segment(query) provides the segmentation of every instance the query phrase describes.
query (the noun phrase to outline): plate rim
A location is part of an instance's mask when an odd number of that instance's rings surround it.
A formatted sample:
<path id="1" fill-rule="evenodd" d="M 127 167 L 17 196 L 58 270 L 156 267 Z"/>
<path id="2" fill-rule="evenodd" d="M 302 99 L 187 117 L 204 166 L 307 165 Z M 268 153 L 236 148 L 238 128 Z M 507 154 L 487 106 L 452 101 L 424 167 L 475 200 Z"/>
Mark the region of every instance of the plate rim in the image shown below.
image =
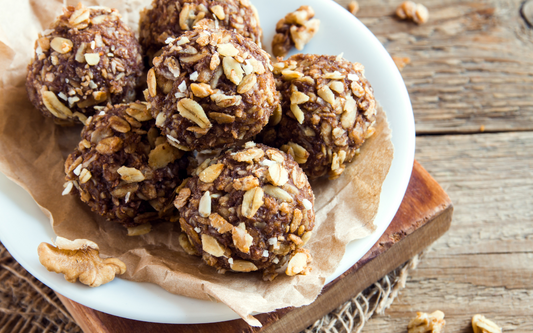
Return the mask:
<path id="1" fill-rule="evenodd" d="M 231 320 L 240 318 L 239 316 L 224 305 L 225 310 L 216 310 L 220 313 L 210 313 L 210 317 L 199 320 L 199 317 L 187 317 L 176 320 L 177 317 L 167 318 L 163 315 L 159 318 L 148 318 L 141 313 L 133 314 L 127 311 L 111 311 L 102 308 L 102 302 L 87 295 L 86 299 L 79 300 L 78 291 L 72 292 L 78 287 L 70 288 L 70 284 L 65 284 L 65 280 L 60 276 L 63 280 L 58 289 L 62 290 L 61 294 L 70 299 L 76 299 L 75 302 L 79 303 L 102 312 L 130 319 L 157 323 L 180 324 L 198 324 L 216 322 Z M 410 125 L 408 131 L 411 135 L 408 138 L 408 163 L 401 166 L 403 177 L 396 180 L 400 182 L 398 193 L 402 193 L 401 197 L 395 199 L 394 205 L 388 207 L 389 209 L 387 216 L 390 216 L 388 223 L 379 225 L 377 230 L 373 234 L 362 240 L 367 240 L 366 243 L 375 238 L 379 239 L 388 226 L 391 222 L 399 207 L 405 195 L 411 174 L 414 161 L 415 143 L 415 131 L 414 116 L 406 86 L 397 68 L 393 74 L 396 80 L 400 79 L 402 91 L 401 93 L 407 97 L 408 108 L 411 112 L 407 115 Z M 11 255 L 29 272 L 40 281 L 55 291 L 56 289 L 55 276 L 46 276 L 53 273 L 42 274 L 43 267 L 34 267 L 34 262 L 30 262 L 16 250 L 17 246 L 12 244 L 10 240 L 3 238 L 2 242 Z M 362 24 L 359 20 L 348 12 L 339 4 L 331 0 L 327 3 L 323 3 L 320 7 L 334 4 L 339 13 L 359 25 L 359 29 L 364 29 L 379 43 L 390 63 L 394 64 L 388 52 L 367 27 Z M 376 241 L 372 241 L 368 247 L 357 260 L 348 262 L 348 264 L 353 261 L 353 263 L 346 267 L 341 262 L 334 273 L 326 279 L 326 285 L 335 279 L 359 260 L 373 245 Z M 127 288 L 129 284 L 142 284 L 150 290 L 156 288 L 164 293 L 194 301 L 209 303 L 211 302 L 198 300 L 179 295 L 170 294 L 160 287 L 154 284 L 134 282 L 120 279 L 119 282 Z M 393 162 L 385 180 L 389 179 L 396 156 L 396 146 Z M 109 284 L 98 288 L 104 289 L 112 288 L 114 284 Z M 347 256 L 348 249 L 355 242 L 351 242 L 347 247 L 343 259 Z M 321 0 L 309 0 L 305 3 L 315 3 Z M 42 227 L 51 229 L 49 223 Z M 30 204 L 38 206 L 33 200 Z M 0 230 L 4 230 L 1 222 L 0 224 Z M 294 3 L 302 3 L 305 1 L 301 0 Z M 47 223 L 47 217 L 42 214 Z M 380 209 L 382 209 L 381 200 L 380 198 Z M 262 2 L 262 0 L 257 0 L 254 2 Z M 84 290 L 82 291 L 87 293 L 90 291 Z M 15 186 L 19 187 L 16 183 Z"/>

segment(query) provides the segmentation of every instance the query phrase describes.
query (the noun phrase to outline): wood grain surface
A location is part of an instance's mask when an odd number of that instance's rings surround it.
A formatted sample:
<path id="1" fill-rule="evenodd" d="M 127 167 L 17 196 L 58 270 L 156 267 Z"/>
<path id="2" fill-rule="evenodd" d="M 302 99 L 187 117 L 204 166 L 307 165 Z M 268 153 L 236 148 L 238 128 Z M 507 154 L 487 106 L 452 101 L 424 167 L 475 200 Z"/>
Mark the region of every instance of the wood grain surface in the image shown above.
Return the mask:
<path id="1" fill-rule="evenodd" d="M 85 333 L 134 333 L 151 332 L 172 333 L 253 332 L 257 333 L 298 332 L 358 294 L 370 285 L 427 247 L 447 231 L 451 222 L 453 207 L 449 197 L 432 177 L 415 161 L 412 174 L 406 194 L 399 209 L 389 227 L 367 254 L 351 268 L 326 286 L 315 302 L 306 307 L 281 309 L 277 311 L 256 316 L 263 324 L 263 328 L 252 328 L 242 320 L 235 320 L 226 322 L 209 324 L 171 325 L 142 322 L 116 317 L 85 307 L 58 294 L 58 296 Z"/>
<path id="2" fill-rule="evenodd" d="M 533 332 L 533 132 L 533 29 L 524 19 L 525 14 L 531 16 L 532 1 L 495 0 L 491 1 L 417 0 L 428 8 L 430 15 L 428 23 L 421 25 L 397 20 L 393 15 L 395 8 L 403 1 L 359 0 L 360 10 L 357 15 L 382 42 L 392 56 L 409 58 L 410 62 L 402 71 L 413 105 L 418 136 L 416 158 L 445 189 L 454 203 L 455 209 L 452 227 L 444 237 L 437 241 L 410 277 L 406 287 L 385 315 L 372 317 L 363 332 L 406 332 L 407 324 L 417 311 L 442 310 L 446 315 L 446 332 L 473 332 L 469 322 L 474 314 L 482 313 L 503 327 L 504 332 Z M 350 1 L 339 1 L 345 7 Z"/>
<path id="3" fill-rule="evenodd" d="M 533 83 L 533 31 L 523 19 L 520 12 L 522 1 L 505 0 L 491 1 L 433 0 L 414 0 L 425 5 L 429 11 L 429 21 L 422 25 L 399 20 L 394 16 L 395 8 L 403 1 L 359 0 L 360 9 L 357 16 L 380 40 L 392 56 L 410 58 L 410 63 L 403 69 L 402 74 L 410 94 L 415 114 L 417 133 L 468 133 L 479 132 L 481 127 L 486 131 L 520 131 L 533 129 L 533 100 L 530 95 Z M 350 0 L 336 1 L 345 7 Z"/>

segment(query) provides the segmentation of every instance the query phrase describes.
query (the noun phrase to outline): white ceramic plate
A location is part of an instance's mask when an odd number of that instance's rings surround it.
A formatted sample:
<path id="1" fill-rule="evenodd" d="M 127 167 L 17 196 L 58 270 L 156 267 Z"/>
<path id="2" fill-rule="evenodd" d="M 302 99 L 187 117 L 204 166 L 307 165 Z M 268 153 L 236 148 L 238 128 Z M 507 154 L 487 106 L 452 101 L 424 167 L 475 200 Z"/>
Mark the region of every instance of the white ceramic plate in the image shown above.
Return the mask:
<path id="1" fill-rule="evenodd" d="M 288 12 L 296 9 L 301 5 L 310 5 L 314 8 L 321 23 L 320 30 L 303 51 L 307 53 L 337 55 L 343 52 L 346 59 L 363 64 L 366 69 L 365 74 L 375 91 L 375 96 L 386 111 L 393 132 L 394 156 L 390 171 L 383 186 L 379 210 L 375 222 L 377 229 L 370 237 L 350 243 L 338 268 L 326 282 L 330 282 L 357 262 L 372 246 L 388 227 L 400 204 L 408 184 L 414 159 L 415 136 L 413 112 L 405 85 L 392 59 L 376 37 L 359 21 L 342 7 L 330 0 L 255 0 L 265 35 L 264 40 L 269 49 L 277 21 Z M 168 293 L 156 285 L 145 283 L 136 283 L 119 279 L 93 290 L 80 284 L 67 283 L 62 275 L 49 272 L 39 263 L 36 248 L 42 241 L 49 242 L 55 235 L 48 220 L 25 191 L 0 174 L 0 210 L 1 214 L 0 237 L 3 243 L 16 260 L 32 274 L 48 286 L 74 301 L 106 313 L 137 320 L 164 323 L 205 323 L 235 319 L 239 317 L 223 304 L 197 300 Z"/>

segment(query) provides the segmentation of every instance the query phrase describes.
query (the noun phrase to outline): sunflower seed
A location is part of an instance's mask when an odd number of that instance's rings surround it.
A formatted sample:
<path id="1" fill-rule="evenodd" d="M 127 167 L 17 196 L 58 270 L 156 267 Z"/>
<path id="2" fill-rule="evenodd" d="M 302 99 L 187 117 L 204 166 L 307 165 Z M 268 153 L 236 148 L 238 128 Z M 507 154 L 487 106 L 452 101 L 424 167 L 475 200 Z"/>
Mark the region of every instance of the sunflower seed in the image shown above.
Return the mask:
<path id="1" fill-rule="evenodd" d="M 335 97 L 333 93 L 329 87 L 325 85 L 318 89 L 318 92 L 317 92 L 320 97 L 333 106 L 335 103 Z"/>
<path id="2" fill-rule="evenodd" d="M 309 96 L 301 92 L 296 91 L 292 93 L 290 99 L 291 104 L 301 104 L 306 102 L 310 100 Z"/>
<path id="3" fill-rule="evenodd" d="M 303 112 L 297 104 L 291 104 L 290 107 L 291 111 L 295 117 L 297 121 L 301 124 L 303 124 L 304 119 L 305 121 L 305 116 Z"/>
<path id="4" fill-rule="evenodd" d="M 152 68 L 148 71 L 147 78 L 148 91 L 151 97 L 155 97 L 157 93 L 157 84 L 155 72 L 154 68 Z"/>
<path id="5" fill-rule="evenodd" d="M 211 201 L 210 192 L 206 191 L 200 200 L 198 209 L 200 216 L 204 217 L 208 217 L 211 213 Z"/>

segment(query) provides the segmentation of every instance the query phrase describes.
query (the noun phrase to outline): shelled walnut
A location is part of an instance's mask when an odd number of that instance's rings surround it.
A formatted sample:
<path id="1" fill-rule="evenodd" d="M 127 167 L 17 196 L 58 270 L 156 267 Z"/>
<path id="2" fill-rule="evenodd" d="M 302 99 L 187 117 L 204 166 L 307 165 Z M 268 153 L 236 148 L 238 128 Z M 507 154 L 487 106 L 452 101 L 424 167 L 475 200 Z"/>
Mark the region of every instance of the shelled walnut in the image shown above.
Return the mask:
<path id="1" fill-rule="evenodd" d="M 304 47 L 319 30 L 320 23 L 320 19 L 312 18 L 316 15 L 311 6 L 302 6 L 295 11 L 288 14 L 277 23 L 276 28 L 276 34 L 273 39 L 272 44 L 272 48 L 273 54 L 277 57 L 285 57 L 294 45 L 299 50 L 303 50 Z"/>
<path id="2" fill-rule="evenodd" d="M 417 316 L 410 321 L 408 325 L 408 333 L 442 333 L 445 325 L 444 313 L 438 310 L 430 314 L 425 313 L 421 312 L 417 312 Z"/>
<path id="3" fill-rule="evenodd" d="M 396 16 L 401 19 L 408 19 L 413 21 L 418 24 L 426 23 L 429 18 L 429 12 L 424 5 L 415 3 L 411 1 L 406 1 L 397 7 L 396 12 Z"/>
<path id="4" fill-rule="evenodd" d="M 117 274 L 124 274 L 126 271 L 126 265 L 120 260 L 116 258 L 101 259 L 99 255 L 99 248 L 97 244 L 91 241 L 84 239 L 77 239 L 73 241 L 57 236 L 55 246 L 42 242 L 38 248 L 38 254 L 41 264 L 49 270 L 57 273 L 64 274 L 65 278 L 68 282 L 75 283 L 78 278 L 80 282 L 91 287 L 97 287 L 112 281 Z"/>
<path id="5" fill-rule="evenodd" d="M 70 6 L 64 9 L 64 14 L 58 17 L 51 27 L 42 34 L 35 43 L 35 56 L 28 68 L 26 87 L 30 102 L 47 117 L 53 117 L 57 124 L 67 125 L 78 122 L 85 123 L 86 119 L 96 112 L 95 106 L 110 103 L 123 103 L 135 100 L 135 88 L 142 74 L 143 68 L 140 46 L 133 33 L 121 20 L 121 16 L 116 10 L 103 7 L 84 7 L 81 3 L 76 7 Z"/>
<path id="6" fill-rule="evenodd" d="M 502 329 L 496 324 L 490 320 L 489 320 L 484 316 L 480 314 L 477 314 L 473 316 L 472 321 L 472 325 L 474 333 L 501 333 Z"/>
<path id="7" fill-rule="evenodd" d="M 179 240 L 186 253 L 199 253 L 207 264 L 216 268 L 220 274 L 228 270 L 238 272 L 263 271 L 264 279 L 271 280 L 281 272 L 285 271 L 287 275 L 306 274 L 310 269 L 311 256 L 302 248 L 310 239 L 314 225 L 314 197 L 306 176 L 292 158 L 279 150 L 248 141 L 243 148 L 227 151 L 217 158 L 207 160 L 196 170 L 196 175 L 188 179 L 179 191 L 175 203 L 180 212 L 180 224 L 187 237 Z"/>

